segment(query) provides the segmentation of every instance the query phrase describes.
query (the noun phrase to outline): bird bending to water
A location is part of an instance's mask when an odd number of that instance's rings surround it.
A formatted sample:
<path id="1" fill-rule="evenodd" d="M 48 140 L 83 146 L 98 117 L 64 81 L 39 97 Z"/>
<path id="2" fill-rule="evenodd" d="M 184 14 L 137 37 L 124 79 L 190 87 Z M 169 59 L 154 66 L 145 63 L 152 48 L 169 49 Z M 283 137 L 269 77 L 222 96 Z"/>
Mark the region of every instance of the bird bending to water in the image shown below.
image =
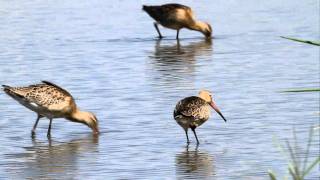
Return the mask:
<path id="1" fill-rule="evenodd" d="M 34 135 L 39 120 L 43 117 L 47 117 L 50 121 L 47 133 L 48 138 L 51 134 L 51 127 L 53 118 L 65 118 L 73 122 L 76 122 L 84 124 L 91 128 L 95 134 L 99 134 L 98 127 L 98 121 L 95 115 L 90 112 L 80 111 L 76 105 L 75 100 L 69 92 L 62 88 L 57 85 L 47 81 L 42 81 L 42 83 L 40 84 L 31 85 L 26 87 L 11 87 L 3 84 L 4 92 L 29 109 L 37 113 L 38 116 L 32 130 L 32 135 Z"/>
<path id="2" fill-rule="evenodd" d="M 173 114 L 176 121 L 185 131 L 185 133 L 187 138 L 187 142 L 189 145 L 188 128 L 192 130 L 196 138 L 197 142 L 198 145 L 199 143 L 195 130 L 197 127 L 201 125 L 209 119 L 211 111 L 211 107 L 222 117 L 225 122 L 226 122 L 226 120 L 215 103 L 210 92 L 206 90 L 201 90 L 198 96 L 195 96 L 187 97 L 179 101 L 176 106 Z"/>
<path id="3" fill-rule="evenodd" d="M 210 38 L 212 33 L 212 29 L 210 25 L 208 23 L 195 20 L 194 14 L 193 13 L 190 7 L 179 4 L 163 4 L 165 5 L 157 6 L 149 6 L 143 5 L 142 9 L 148 13 L 155 21 L 154 25 L 159 35 L 159 39 L 163 37 L 160 32 L 158 26 L 159 23 L 163 26 L 168 28 L 177 30 L 176 39 L 180 38 L 179 37 L 179 33 L 180 29 L 185 28 L 192 30 L 198 31 L 205 35 L 208 38 Z"/>

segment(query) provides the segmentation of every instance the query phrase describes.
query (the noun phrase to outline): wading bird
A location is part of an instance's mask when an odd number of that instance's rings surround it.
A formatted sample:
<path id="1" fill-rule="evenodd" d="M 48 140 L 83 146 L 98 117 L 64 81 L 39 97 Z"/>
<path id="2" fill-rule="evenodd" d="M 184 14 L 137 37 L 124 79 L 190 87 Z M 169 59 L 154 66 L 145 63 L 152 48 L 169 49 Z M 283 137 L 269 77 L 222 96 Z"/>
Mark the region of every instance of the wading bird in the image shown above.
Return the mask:
<path id="1" fill-rule="evenodd" d="M 158 27 L 158 23 L 167 28 L 168 28 L 177 30 L 176 39 L 180 38 L 179 37 L 179 33 L 180 29 L 185 28 L 192 30 L 198 31 L 205 35 L 206 38 L 210 38 L 212 33 L 212 29 L 211 27 L 208 23 L 195 20 L 195 18 L 193 13 L 190 7 L 179 4 L 163 4 L 165 5 L 157 6 L 149 6 L 143 5 L 142 9 L 148 13 L 156 22 L 154 22 L 154 25 L 159 35 L 159 39 L 160 38 L 164 37 L 162 36 Z"/>
<path id="2" fill-rule="evenodd" d="M 185 130 L 185 133 L 187 138 L 187 142 L 189 145 L 188 128 L 192 130 L 196 138 L 197 142 L 199 145 L 199 141 L 196 134 L 195 129 L 199 126 L 201 125 L 209 119 L 211 111 L 211 107 L 222 117 L 225 122 L 226 122 L 226 120 L 215 103 L 210 92 L 206 90 L 201 90 L 198 96 L 195 96 L 187 97 L 179 101 L 176 106 L 173 114 L 174 118 L 179 125 Z"/>
<path id="3" fill-rule="evenodd" d="M 26 87 L 11 87 L 3 84 L 4 92 L 10 96 L 24 106 L 33 111 L 37 113 L 38 116 L 32 130 L 33 137 L 39 120 L 43 117 L 47 117 L 50 121 L 47 133 L 47 136 L 50 137 L 51 133 L 52 118 L 65 118 L 73 122 L 81 123 L 86 125 L 92 129 L 94 134 L 98 134 L 98 122 L 96 116 L 90 112 L 80 111 L 76 105 L 75 101 L 71 94 L 67 91 L 57 85 L 47 81 L 42 81 L 42 83 L 40 84 L 31 85 Z"/>

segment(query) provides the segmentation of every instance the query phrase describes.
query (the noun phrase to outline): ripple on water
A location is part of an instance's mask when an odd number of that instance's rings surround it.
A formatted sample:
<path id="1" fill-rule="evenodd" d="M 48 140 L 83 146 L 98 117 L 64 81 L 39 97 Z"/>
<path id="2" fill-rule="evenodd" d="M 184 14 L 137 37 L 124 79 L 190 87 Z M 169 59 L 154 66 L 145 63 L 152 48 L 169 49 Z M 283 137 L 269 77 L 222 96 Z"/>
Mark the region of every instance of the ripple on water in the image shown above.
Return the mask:
<path id="1" fill-rule="evenodd" d="M 174 40 L 176 31 L 160 28 L 165 38 L 158 41 L 152 21 L 141 9 L 141 3 L 134 1 L 92 1 L 88 2 L 60 1 L 45 2 L 39 1 L 0 1 L 0 50 L 0 84 L 19 85 L 26 85 L 45 80 L 50 80 L 62 86 L 72 93 L 81 109 L 94 112 L 98 117 L 101 134 L 97 137 L 92 137 L 90 129 L 83 125 L 57 119 L 53 121 L 52 138 L 48 140 L 46 136 L 49 121 L 41 118 L 35 139 L 30 138 L 30 131 L 36 118 L 35 114 L 24 108 L 3 93 L 0 93 L 0 110 L 1 114 L 0 129 L 0 179 L 62 179 L 102 179 L 106 177 L 112 179 L 266 179 L 268 170 L 273 168 L 279 176 L 287 172 L 287 161 L 274 144 L 273 137 L 278 137 L 281 143 L 285 138 L 292 140 L 291 131 L 294 126 L 297 131 L 300 142 L 306 142 L 309 127 L 318 123 L 319 93 L 286 94 L 278 91 L 294 88 L 315 87 L 319 79 L 319 48 L 289 41 L 278 37 L 283 35 L 308 39 L 317 39 L 318 31 L 318 11 L 316 2 L 311 0 L 305 3 L 290 1 L 241 2 L 216 0 L 213 7 L 199 1 L 188 2 L 201 20 L 211 22 L 215 37 L 207 42 L 200 33 L 186 30 L 180 32 L 180 41 Z M 185 147 L 185 135 L 183 129 L 177 125 L 172 116 L 175 103 L 184 97 L 195 95 L 202 88 L 213 90 L 216 102 L 229 122 L 224 123 L 216 113 L 212 112 L 212 118 L 196 130 L 201 144 L 196 149 L 194 137 L 190 134 L 191 142 L 190 147 Z M 317 136 L 310 154 L 313 158 L 318 156 L 319 136 Z M 316 179 L 319 170 L 314 171 L 309 179 Z"/>

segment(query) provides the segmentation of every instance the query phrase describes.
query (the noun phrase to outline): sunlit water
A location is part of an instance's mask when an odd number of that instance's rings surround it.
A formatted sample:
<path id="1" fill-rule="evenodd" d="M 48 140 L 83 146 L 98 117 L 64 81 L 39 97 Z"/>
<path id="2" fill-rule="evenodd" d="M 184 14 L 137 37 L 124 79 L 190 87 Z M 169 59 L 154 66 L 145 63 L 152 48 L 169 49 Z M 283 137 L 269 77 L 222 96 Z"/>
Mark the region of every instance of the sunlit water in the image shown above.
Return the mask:
<path id="1" fill-rule="evenodd" d="M 319 125 L 319 93 L 280 93 L 280 91 L 295 88 L 317 87 L 319 83 L 319 51 L 318 47 L 281 39 L 281 35 L 317 40 L 319 36 L 319 1 L 221 1 L 187 1 L 182 3 L 193 7 L 198 18 L 211 22 L 214 30 L 214 39 L 206 42 L 200 33 L 182 30 L 179 43 L 175 39 L 175 31 L 161 29 L 164 39 L 159 41 L 150 17 L 141 10 L 141 4 L 163 4 L 158 1 L 66 1 L 62 0 L 50 1 L 0 1 L 0 84 L 25 85 L 47 80 L 57 83 L 71 92 L 82 109 L 95 112 L 99 120 L 101 133 L 98 137 L 93 137 L 87 127 L 60 119 L 53 120 L 52 138 L 48 140 L 45 136 L 49 121 L 41 118 L 35 139 L 31 138 L 30 131 L 37 115 L 23 107 L 3 93 L 0 93 L 0 178 L 19 179 L 23 178 L 94 179 L 187 179 L 268 179 L 267 172 L 271 168 L 281 177 L 287 174 L 287 158 L 279 152 L 273 136 L 283 144 L 286 138 L 292 140 L 292 128 L 296 129 L 299 141 L 305 148 L 309 126 Z M 194 136 L 190 132 L 191 144 L 187 148 L 184 132 L 173 119 L 172 112 L 177 101 L 184 97 L 194 95 L 202 88 L 213 90 L 217 104 L 229 122 L 225 123 L 218 115 L 213 113 L 212 118 L 197 130 L 201 145 L 196 148 Z M 319 156 L 318 132 L 313 144 L 311 159 Z M 320 172 L 316 170 L 308 178 L 316 179 Z"/>

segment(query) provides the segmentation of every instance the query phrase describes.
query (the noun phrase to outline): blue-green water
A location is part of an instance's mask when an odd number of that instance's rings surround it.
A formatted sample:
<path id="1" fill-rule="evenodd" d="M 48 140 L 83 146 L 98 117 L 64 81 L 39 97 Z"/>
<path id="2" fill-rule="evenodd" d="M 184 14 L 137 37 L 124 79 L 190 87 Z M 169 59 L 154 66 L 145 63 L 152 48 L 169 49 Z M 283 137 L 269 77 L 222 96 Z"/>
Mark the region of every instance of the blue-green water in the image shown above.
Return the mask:
<path id="1" fill-rule="evenodd" d="M 279 91 L 295 88 L 319 87 L 319 51 L 318 47 L 282 39 L 281 35 L 314 40 L 319 39 L 319 1 L 303 1 L 275 0 L 263 2 L 251 1 L 177 1 L 193 7 L 198 19 L 210 22 L 213 27 L 214 40 L 206 42 L 200 33 L 184 30 L 180 32 L 180 42 L 175 41 L 175 31 L 160 28 L 165 39 L 159 41 L 150 17 L 141 10 L 142 4 L 161 4 L 165 1 L 65 1 L 61 0 L 49 1 L 0 1 L 0 83 L 19 86 L 35 83 L 44 80 L 52 81 L 70 91 L 81 109 L 95 112 L 99 120 L 101 134 L 94 138 L 87 127 L 60 119 L 53 120 L 52 138 L 48 140 L 46 134 L 49 121 L 41 118 L 35 139 L 30 138 L 30 131 L 37 115 L 26 109 L 3 93 L 0 93 L 0 179 L 7 179 L 86 179 L 206 179 L 268 179 L 267 172 L 269 168 L 281 175 L 285 175 L 287 171 L 287 162 L 285 157 L 280 153 L 273 140 L 274 135 L 282 142 L 286 137 L 292 140 L 292 128 L 296 129 L 300 143 L 306 144 L 308 128 L 319 124 L 319 93 L 279 93 Z M 190 132 L 191 145 L 187 148 L 184 132 L 172 118 L 172 111 L 177 101 L 184 97 L 194 95 L 202 88 L 213 90 L 216 102 L 229 122 L 224 123 L 218 115 L 213 113 L 212 118 L 197 130 L 201 145 L 195 147 L 195 140 Z M 319 133 L 317 133 L 312 150 L 311 158 L 319 156 Z M 309 179 L 318 179 L 319 170 L 314 170 Z"/>

